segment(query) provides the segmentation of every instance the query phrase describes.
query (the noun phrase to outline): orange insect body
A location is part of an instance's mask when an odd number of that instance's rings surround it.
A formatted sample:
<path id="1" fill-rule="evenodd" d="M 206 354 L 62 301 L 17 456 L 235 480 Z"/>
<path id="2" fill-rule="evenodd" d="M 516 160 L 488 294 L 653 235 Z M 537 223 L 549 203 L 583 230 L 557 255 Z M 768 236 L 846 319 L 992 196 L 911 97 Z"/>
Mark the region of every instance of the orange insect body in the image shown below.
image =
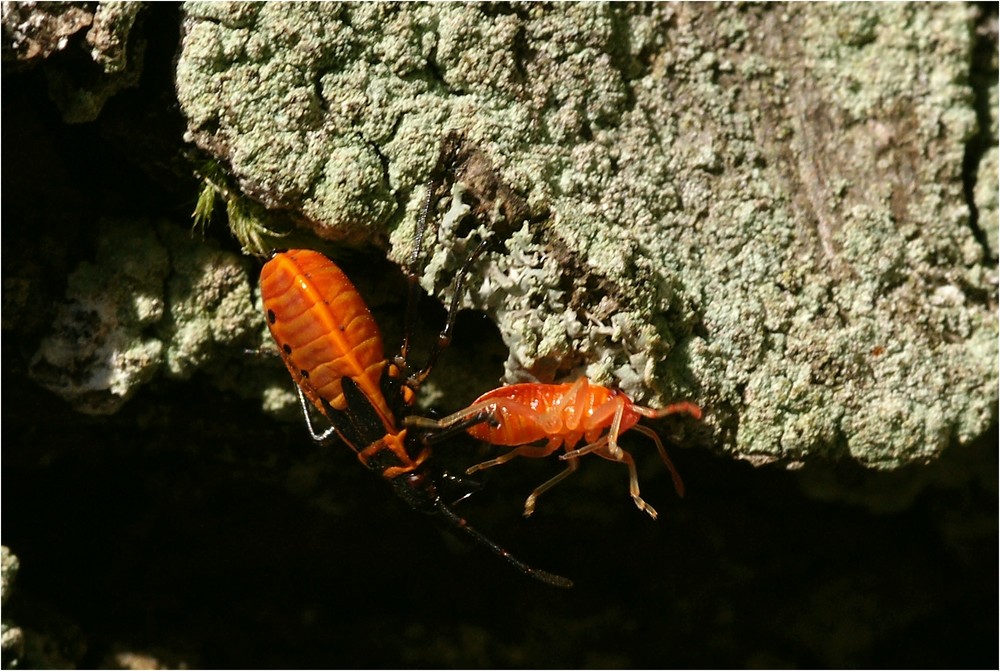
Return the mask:
<path id="1" fill-rule="evenodd" d="M 339 411 L 347 408 L 340 382 L 345 376 L 354 379 L 369 398 L 379 397 L 378 381 L 386 364 L 381 334 L 366 304 L 346 275 L 323 255 L 308 249 L 275 254 L 263 267 L 260 278 L 262 298 L 269 328 L 281 351 L 281 355 L 297 383 L 307 382 L 311 390 Z M 391 415 L 383 401 L 379 409 L 385 418 Z M 320 411 L 324 411 L 319 399 L 309 398 Z"/>
<path id="2" fill-rule="evenodd" d="M 600 412 L 600 408 L 615 409 L 605 404 L 615 398 L 624 400 L 623 414 L 619 433 L 623 433 L 634 426 L 640 418 L 629 398 L 619 390 L 591 384 L 584 378 L 576 383 L 556 384 L 526 383 L 501 387 L 480 396 L 472 405 L 489 404 L 502 416 L 496 428 L 487 422 L 469 428 L 467 432 L 476 438 L 495 445 L 516 446 L 547 439 L 553 451 L 564 445 L 569 451 L 583 439 L 588 443 L 594 443 L 607 427 L 606 414 Z"/>
<path id="3" fill-rule="evenodd" d="M 407 423 L 446 432 L 460 427 L 476 438 L 494 444 L 518 447 L 497 458 L 478 464 L 468 469 L 469 473 L 502 464 L 518 456 L 546 457 L 563 446 L 567 451 L 559 457 L 568 463 L 566 469 L 534 490 L 525 502 L 525 516 L 532 515 L 538 497 L 577 469 L 579 456 L 592 452 L 608 460 L 625 463 L 630 473 L 630 494 L 636 505 L 655 519 L 657 512 L 641 498 L 634 459 L 619 447 L 618 440 L 622 433 L 634 428 L 653 440 L 670 472 L 678 495 L 683 496 L 684 486 L 658 435 L 638 422 L 641 417 L 656 418 L 678 413 L 686 413 L 699 420 L 701 409 L 687 401 L 656 409 L 636 405 L 623 391 L 592 384 L 584 377 L 573 383 L 563 384 L 530 383 L 510 385 L 487 392 L 467 408 L 437 422 L 415 419 Z M 584 446 L 574 449 L 581 440 L 586 441 Z M 533 444 L 545 440 L 544 445 Z"/>
<path id="4" fill-rule="evenodd" d="M 342 270 L 320 253 L 308 250 L 292 250 L 275 254 L 262 268 L 260 282 L 263 303 L 268 326 L 288 370 L 306 398 L 330 421 L 341 438 L 353 448 L 366 466 L 378 470 L 388 479 L 413 471 L 427 458 L 429 451 L 423 448 L 416 457 L 411 457 L 406 446 L 406 429 L 399 428 L 394 409 L 389 406 L 382 389 L 382 377 L 388 367 L 380 331 L 365 302 Z M 343 389 L 345 379 L 352 380 L 378 419 L 378 426 L 371 426 L 362 431 L 339 418 L 339 413 L 347 413 L 348 403 Z M 386 465 L 384 450 L 391 452 L 396 463 Z M 376 456 L 380 457 L 379 464 L 371 461 Z M 362 410 L 354 407 L 355 415 Z"/>

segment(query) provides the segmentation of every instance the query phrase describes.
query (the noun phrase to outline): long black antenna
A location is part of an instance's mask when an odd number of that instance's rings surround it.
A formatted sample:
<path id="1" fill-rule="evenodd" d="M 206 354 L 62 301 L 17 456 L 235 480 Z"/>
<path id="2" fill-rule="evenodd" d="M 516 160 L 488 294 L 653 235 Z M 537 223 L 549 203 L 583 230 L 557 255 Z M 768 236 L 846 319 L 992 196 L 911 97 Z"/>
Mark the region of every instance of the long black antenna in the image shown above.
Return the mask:
<path id="1" fill-rule="evenodd" d="M 436 502 L 437 512 L 452 526 L 463 531 L 479 544 L 489 549 L 495 554 L 509 563 L 524 574 L 554 587 L 569 588 L 573 586 L 573 582 L 567 578 L 532 567 L 519 560 L 506 550 L 479 532 L 464 519 L 460 517 L 448 508 L 439 498 Z"/>
<path id="2" fill-rule="evenodd" d="M 403 361 L 408 359 L 411 342 L 411 336 L 415 326 L 416 314 L 419 292 L 419 277 L 417 267 L 422 253 L 423 243 L 430 212 L 439 180 L 437 176 L 433 176 L 426 184 L 427 191 L 416 226 L 412 250 L 406 273 L 408 286 L 407 301 L 404 316 L 404 339 L 400 354 Z"/>
<path id="3" fill-rule="evenodd" d="M 439 334 L 421 371 L 410 375 L 408 382 L 411 387 L 415 388 L 421 385 L 435 365 L 443 352 L 450 344 L 460 302 L 463 295 L 464 283 L 473 265 L 488 247 L 489 241 L 484 239 L 466 260 L 456 276 L 454 283 L 452 298 L 450 302 L 445 325 Z"/>

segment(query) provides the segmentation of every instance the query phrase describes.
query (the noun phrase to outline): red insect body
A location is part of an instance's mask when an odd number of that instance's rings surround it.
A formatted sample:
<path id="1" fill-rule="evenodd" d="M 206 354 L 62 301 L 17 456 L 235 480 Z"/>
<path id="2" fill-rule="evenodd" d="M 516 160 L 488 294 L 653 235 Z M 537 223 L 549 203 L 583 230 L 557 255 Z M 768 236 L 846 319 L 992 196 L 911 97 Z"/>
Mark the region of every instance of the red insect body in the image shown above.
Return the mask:
<path id="1" fill-rule="evenodd" d="M 625 463 L 630 470 L 630 493 L 637 506 L 656 519 L 656 511 L 641 498 L 634 460 L 618 446 L 618 439 L 622 433 L 634 428 L 653 440 L 670 472 L 678 495 L 683 496 L 683 484 L 657 433 L 637 423 L 641 417 L 657 418 L 682 412 L 700 420 L 702 410 L 692 403 L 682 402 L 659 409 L 638 406 L 622 391 L 592 384 L 584 377 L 573 383 L 561 384 L 528 383 L 505 386 L 486 393 L 465 409 L 430 425 L 440 431 L 461 425 L 474 437 L 492 444 L 518 447 L 501 456 L 469 468 L 468 473 L 505 463 L 517 456 L 544 457 L 563 447 L 567 450 L 560 458 L 568 462 L 565 470 L 533 491 L 525 503 L 525 516 L 532 515 L 538 497 L 575 470 L 579 456 L 592 452 L 608 460 Z M 421 421 L 410 421 L 414 425 L 429 426 Z M 581 440 L 586 441 L 584 446 L 574 449 Z"/>

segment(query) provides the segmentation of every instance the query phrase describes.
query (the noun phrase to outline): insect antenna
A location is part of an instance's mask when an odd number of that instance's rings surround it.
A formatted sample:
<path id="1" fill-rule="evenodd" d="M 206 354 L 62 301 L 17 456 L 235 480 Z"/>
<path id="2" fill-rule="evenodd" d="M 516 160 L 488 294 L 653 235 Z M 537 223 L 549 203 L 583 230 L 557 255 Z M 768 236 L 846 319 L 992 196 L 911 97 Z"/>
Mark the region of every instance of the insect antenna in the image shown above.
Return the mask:
<path id="1" fill-rule="evenodd" d="M 698 406 L 690 402 L 685 401 L 672 404 L 659 409 L 651 408 L 636 405 L 632 407 L 638 414 L 651 419 L 658 419 L 672 414 L 685 413 L 697 420 L 702 417 L 702 411 Z"/>
<path id="2" fill-rule="evenodd" d="M 489 240 L 483 240 L 466 260 L 455 279 L 452 298 L 449 307 L 445 325 L 438 337 L 421 371 L 410 376 L 407 384 L 419 386 L 426 378 L 444 350 L 450 345 L 460 302 L 463 293 L 464 283 L 473 265 L 489 246 Z"/>
<path id="3" fill-rule="evenodd" d="M 405 270 L 408 287 L 407 292 L 407 300 L 404 315 L 404 339 L 399 357 L 405 362 L 409 355 L 412 334 L 415 326 L 419 290 L 419 276 L 417 270 L 423 246 L 423 242 L 431 209 L 434 201 L 434 195 L 440 180 L 435 174 L 426 184 L 426 194 L 416 226 L 410 259 Z"/>
<path id="4" fill-rule="evenodd" d="M 461 530 L 479 544 L 485 547 L 523 573 L 528 576 L 555 587 L 568 588 L 573 586 L 573 582 L 567 578 L 542 570 L 531 567 L 515 557 L 509 552 L 479 532 L 464 519 L 453 512 L 439 499 L 436 503 L 436 509 L 439 516 L 453 527 Z"/>

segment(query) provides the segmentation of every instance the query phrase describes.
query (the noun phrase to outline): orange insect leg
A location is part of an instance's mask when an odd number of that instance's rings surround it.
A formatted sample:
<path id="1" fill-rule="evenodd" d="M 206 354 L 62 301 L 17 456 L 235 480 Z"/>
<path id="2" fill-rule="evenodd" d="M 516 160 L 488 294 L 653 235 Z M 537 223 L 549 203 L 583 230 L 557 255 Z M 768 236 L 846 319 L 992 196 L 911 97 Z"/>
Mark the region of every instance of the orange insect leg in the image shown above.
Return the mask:
<path id="1" fill-rule="evenodd" d="M 543 457 L 547 456 L 559 448 L 559 442 L 552 446 L 552 440 L 549 443 L 543 446 L 524 445 L 517 447 L 502 455 L 495 458 L 470 467 L 466 470 L 466 474 L 469 475 L 481 470 L 503 464 L 519 456 L 534 457 Z"/>
<path id="2" fill-rule="evenodd" d="M 617 454 L 622 453 L 617 441 L 621 431 L 621 426 L 624 410 L 628 402 L 626 397 L 619 395 L 610 399 L 594 410 L 584 427 L 590 432 L 601 428 L 607 424 L 609 418 L 611 418 L 610 430 L 607 437 L 607 442 L 612 453 Z"/>
<path id="3" fill-rule="evenodd" d="M 537 500 L 542 494 L 556 485 L 575 471 L 578 467 L 578 462 L 575 460 L 570 460 L 564 470 L 535 489 L 531 493 L 526 499 L 523 513 L 525 517 L 530 517 L 534 512 Z"/>
<path id="4" fill-rule="evenodd" d="M 633 428 L 651 438 L 655 443 L 662 459 L 670 472 L 675 489 L 679 497 L 683 498 L 685 493 L 685 487 L 680 475 L 669 457 L 665 448 L 657 433 L 647 427 L 637 425 Z"/>
<path id="5" fill-rule="evenodd" d="M 630 494 L 633 501 L 638 508 L 650 515 L 653 520 L 657 519 L 657 514 L 656 510 L 641 498 L 636 467 L 633 457 L 629 453 L 619 449 L 618 455 L 613 455 L 609 449 L 596 449 L 594 452 L 607 460 L 625 463 L 628 468 L 630 477 Z"/>

